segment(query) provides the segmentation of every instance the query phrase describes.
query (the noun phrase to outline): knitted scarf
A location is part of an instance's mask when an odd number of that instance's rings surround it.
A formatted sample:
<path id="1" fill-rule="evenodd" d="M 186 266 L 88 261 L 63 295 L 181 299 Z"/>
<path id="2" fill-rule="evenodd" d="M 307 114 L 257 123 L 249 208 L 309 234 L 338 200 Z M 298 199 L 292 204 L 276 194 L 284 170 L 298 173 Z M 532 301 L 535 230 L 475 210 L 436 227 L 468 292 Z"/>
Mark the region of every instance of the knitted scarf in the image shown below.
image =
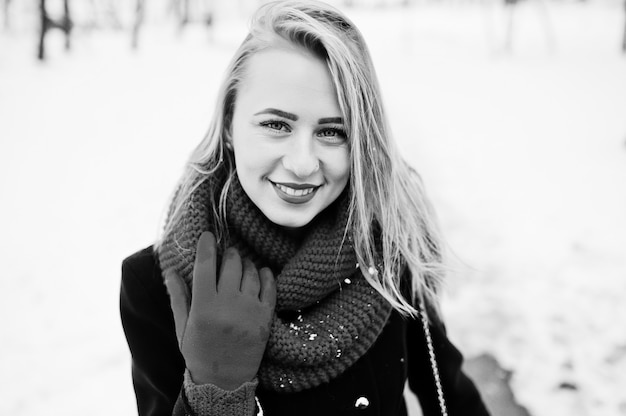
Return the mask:
<path id="1" fill-rule="evenodd" d="M 259 381 L 264 388 L 276 391 L 291 392 L 312 388 L 338 376 L 365 354 L 381 332 L 391 312 L 391 306 L 379 293 L 370 286 L 361 273 L 351 240 L 345 230 L 348 219 L 349 191 L 345 192 L 306 227 L 307 233 L 303 240 L 296 240 L 264 216 L 249 198 L 235 177 L 230 188 L 227 205 L 228 236 L 226 246 L 235 246 L 243 257 L 248 257 L 259 267 L 268 266 L 275 272 L 277 287 L 277 302 L 267 346 L 258 374 Z M 173 233 L 166 235 L 158 253 L 164 276 L 166 270 L 173 269 L 191 286 L 196 246 L 199 237 L 204 230 L 214 231 L 210 202 L 213 197 L 210 179 L 204 181 L 192 194 Z"/>

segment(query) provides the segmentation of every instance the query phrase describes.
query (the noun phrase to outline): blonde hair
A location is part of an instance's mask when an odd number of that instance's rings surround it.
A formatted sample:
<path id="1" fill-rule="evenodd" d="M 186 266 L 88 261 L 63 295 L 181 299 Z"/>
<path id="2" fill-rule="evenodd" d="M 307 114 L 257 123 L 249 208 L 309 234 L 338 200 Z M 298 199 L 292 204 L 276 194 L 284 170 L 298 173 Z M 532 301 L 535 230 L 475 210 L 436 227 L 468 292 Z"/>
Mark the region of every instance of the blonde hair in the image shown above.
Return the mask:
<path id="1" fill-rule="evenodd" d="M 276 1 L 261 6 L 251 21 L 250 32 L 235 53 L 219 92 L 216 108 L 207 134 L 191 155 L 174 197 L 164 230 L 164 235 L 174 232 L 183 207 L 196 187 L 210 175 L 224 175 L 226 185 L 220 190 L 221 196 L 212 206 L 219 240 L 224 235 L 226 196 L 235 174 L 234 156 L 226 144 L 230 139 L 231 124 L 238 87 L 244 77 L 248 58 L 255 53 L 284 41 L 307 50 L 326 62 L 333 81 L 350 144 L 350 177 L 351 197 L 348 229 L 362 270 L 369 283 L 390 302 L 395 309 L 404 314 L 416 315 L 416 302 L 424 302 L 438 312 L 437 292 L 443 273 L 440 237 L 431 207 L 426 197 L 420 177 L 402 158 L 391 135 L 381 99 L 377 78 L 367 46 L 360 32 L 353 23 L 331 6 L 317 1 Z"/>

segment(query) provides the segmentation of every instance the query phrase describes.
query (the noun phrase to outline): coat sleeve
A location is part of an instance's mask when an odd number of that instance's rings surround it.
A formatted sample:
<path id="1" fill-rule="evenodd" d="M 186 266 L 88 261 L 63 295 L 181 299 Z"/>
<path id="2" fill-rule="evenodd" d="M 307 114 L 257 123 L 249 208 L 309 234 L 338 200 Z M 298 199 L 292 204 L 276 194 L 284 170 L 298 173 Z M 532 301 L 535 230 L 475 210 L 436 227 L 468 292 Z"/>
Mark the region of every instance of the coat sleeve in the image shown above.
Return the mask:
<path id="1" fill-rule="evenodd" d="M 489 416 L 489 413 L 474 383 L 462 370 L 463 357 L 459 350 L 447 338 L 445 326 L 442 322 L 435 319 L 430 325 L 431 336 L 446 405 L 449 416 Z M 410 319 L 407 332 L 409 386 L 416 395 L 420 403 L 424 416 L 434 416 L 441 415 L 438 400 L 438 396 L 427 344 L 426 336 L 420 319 Z"/>
<path id="2" fill-rule="evenodd" d="M 160 269 L 156 261 L 151 246 L 124 260 L 122 267 L 122 277 L 120 295 L 120 311 L 123 328 L 132 357 L 132 376 L 139 416 L 171 416 L 181 390 L 184 370 L 184 361 L 178 347 L 173 317 L 170 307 L 168 294 L 162 281 Z M 182 406 L 178 402 L 177 407 L 179 413 Z"/>

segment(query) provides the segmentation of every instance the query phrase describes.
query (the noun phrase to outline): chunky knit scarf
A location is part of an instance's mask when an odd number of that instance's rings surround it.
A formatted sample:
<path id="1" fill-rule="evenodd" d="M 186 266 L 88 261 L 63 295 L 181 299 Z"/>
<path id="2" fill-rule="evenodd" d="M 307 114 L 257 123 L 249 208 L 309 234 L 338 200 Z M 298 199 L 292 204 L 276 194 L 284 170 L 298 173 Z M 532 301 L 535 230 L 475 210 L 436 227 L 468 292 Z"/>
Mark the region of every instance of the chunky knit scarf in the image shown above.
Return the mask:
<path id="1" fill-rule="evenodd" d="M 391 312 L 391 305 L 367 283 L 360 270 L 350 238 L 344 238 L 348 215 L 349 194 L 345 192 L 307 227 L 307 233 L 303 240 L 297 241 L 265 217 L 244 192 L 236 177 L 229 192 L 227 207 L 228 233 L 226 246 L 235 246 L 243 257 L 248 257 L 259 267 L 268 266 L 275 272 L 277 286 L 277 303 L 267 347 L 258 375 L 260 383 L 266 389 L 288 392 L 299 391 L 317 386 L 338 376 L 365 354 L 381 332 Z M 213 197 L 210 180 L 206 180 L 194 191 L 185 208 L 176 230 L 165 238 L 158 254 L 163 272 L 172 268 L 191 285 L 196 245 L 201 232 L 215 228 L 209 203 Z"/>

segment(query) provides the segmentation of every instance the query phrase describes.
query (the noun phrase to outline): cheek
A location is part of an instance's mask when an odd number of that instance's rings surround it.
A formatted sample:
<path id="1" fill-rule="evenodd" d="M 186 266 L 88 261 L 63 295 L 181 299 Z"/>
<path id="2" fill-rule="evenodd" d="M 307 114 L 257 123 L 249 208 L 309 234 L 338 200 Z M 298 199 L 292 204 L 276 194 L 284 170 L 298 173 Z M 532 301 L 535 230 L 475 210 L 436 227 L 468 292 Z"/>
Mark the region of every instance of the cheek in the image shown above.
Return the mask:
<path id="1" fill-rule="evenodd" d="M 347 181 L 350 171 L 350 163 L 349 150 L 346 148 L 339 148 L 332 152 L 324 159 L 325 173 L 327 175 L 336 181 Z"/>
<path id="2" fill-rule="evenodd" d="M 271 168 L 276 165 L 276 164 L 279 159 L 275 150 L 270 146 L 265 146 L 258 141 L 250 140 L 246 140 L 234 145 L 234 151 L 236 164 L 238 169 L 255 170 L 262 170 Z"/>
<path id="3" fill-rule="evenodd" d="M 262 161 L 262 153 L 259 148 L 259 140 L 255 140 L 254 133 L 250 128 L 242 123 L 238 123 L 233 126 L 232 134 L 233 148 L 237 169 L 247 170 L 256 168 Z"/>

